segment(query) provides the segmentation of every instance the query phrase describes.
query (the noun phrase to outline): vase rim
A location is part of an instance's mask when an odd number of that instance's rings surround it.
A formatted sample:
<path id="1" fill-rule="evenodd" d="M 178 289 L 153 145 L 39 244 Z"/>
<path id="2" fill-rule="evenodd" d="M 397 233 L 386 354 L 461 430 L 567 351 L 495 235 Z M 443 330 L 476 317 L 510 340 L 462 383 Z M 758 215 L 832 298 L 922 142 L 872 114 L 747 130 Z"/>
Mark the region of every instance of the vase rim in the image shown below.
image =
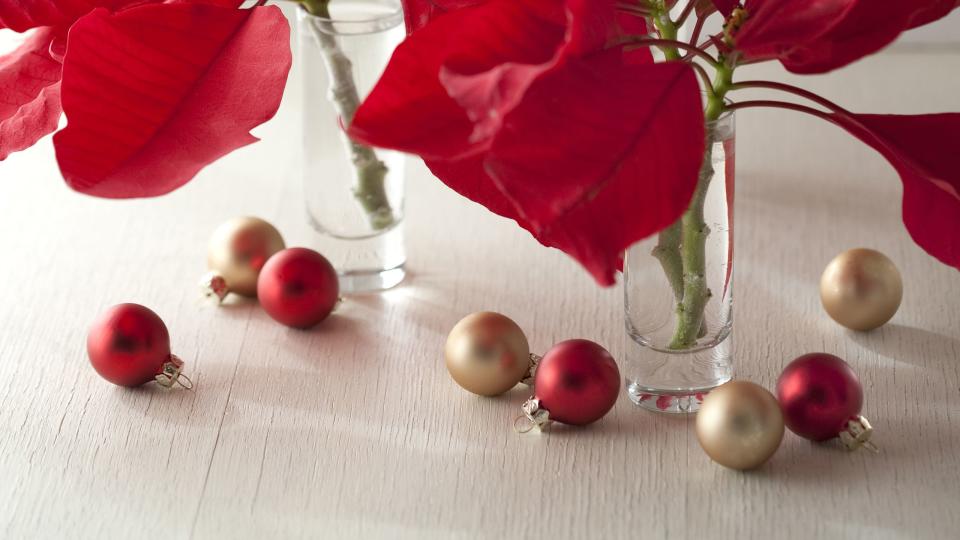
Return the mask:
<path id="1" fill-rule="evenodd" d="M 707 122 L 708 125 L 714 125 L 724 123 L 728 121 L 735 116 L 736 110 L 725 109 L 717 119 Z M 726 107 L 736 103 L 728 97 L 724 97 L 723 100 Z M 708 96 L 706 91 L 701 90 L 701 94 L 705 102 Z"/>
<path id="2" fill-rule="evenodd" d="M 299 18 L 310 19 L 325 23 L 324 32 L 336 35 L 353 35 L 377 33 L 390 30 L 403 23 L 403 11 L 399 0 L 341 0 L 330 4 L 339 7 L 350 4 L 362 6 L 378 6 L 385 9 L 381 12 L 373 12 L 368 15 L 344 17 L 335 13 L 328 17 L 317 16 L 308 12 L 301 3 L 298 7 Z"/>

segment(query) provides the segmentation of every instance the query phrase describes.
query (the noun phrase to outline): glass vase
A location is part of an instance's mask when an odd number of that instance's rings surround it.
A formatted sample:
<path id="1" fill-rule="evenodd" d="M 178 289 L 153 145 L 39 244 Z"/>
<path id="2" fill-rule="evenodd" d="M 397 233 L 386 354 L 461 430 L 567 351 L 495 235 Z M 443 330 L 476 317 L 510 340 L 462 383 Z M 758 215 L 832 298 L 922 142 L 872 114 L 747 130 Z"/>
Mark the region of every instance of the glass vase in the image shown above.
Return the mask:
<path id="1" fill-rule="evenodd" d="M 304 147 L 303 182 L 308 219 L 316 234 L 311 246 L 328 258 L 339 273 L 341 292 L 348 293 L 379 291 L 395 286 L 403 280 L 406 258 L 403 227 L 404 209 L 404 156 L 397 152 L 375 149 L 350 140 L 343 129 L 352 119 L 357 107 L 380 77 L 394 49 L 404 37 L 402 9 L 398 0 L 339 0 L 329 3 L 329 17 L 315 16 L 298 9 L 300 56 L 304 88 L 303 133 Z"/>
<path id="2" fill-rule="evenodd" d="M 677 413 L 696 412 L 706 393 L 732 378 L 732 320 L 733 220 L 735 118 L 731 111 L 707 125 L 707 145 L 696 189 L 689 208 L 674 225 L 633 246 L 627 251 L 624 264 L 624 289 L 626 328 L 629 338 L 625 368 L 625 381 L 629 397 L 636 405 L 653 411 Z"/>

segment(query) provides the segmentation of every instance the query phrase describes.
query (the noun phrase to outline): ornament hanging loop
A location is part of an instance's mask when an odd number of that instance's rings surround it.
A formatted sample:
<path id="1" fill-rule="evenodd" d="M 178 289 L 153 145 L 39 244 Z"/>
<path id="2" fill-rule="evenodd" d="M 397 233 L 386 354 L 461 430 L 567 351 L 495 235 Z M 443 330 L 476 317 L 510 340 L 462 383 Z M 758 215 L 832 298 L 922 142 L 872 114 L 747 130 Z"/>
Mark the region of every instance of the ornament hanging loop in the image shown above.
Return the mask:
<path id="1" fill-rule="evenodd" d="M 171 354 L 167 361 L 163 365 L 160 372 L 155 377 L 156 382 L 164 388 L 171 388 L 175 383 L 186 389 L 193 390 L 194 385 L 191 379 L 182 373 L 183 361 L 175 355 Z"/>
<path id="2" fill-rule="evenodd" d="M 184 374 L 180 373 L 176 380 L 176 383 L 183 388 L 192 391 L 194 388 L 194 384 L 192 380 Z"/>
<path id="3" fill-rule="evenodd" d="M 547 429 L 552 422 L 549 416 L 549 411 L 540 407 L 540 401 L 535 397 L 531 397 L 521 407 L 523 414 L 515 418 L 513 423 L 513 427 L 516 432 L 520 434 L 528 433 L 535 430 L 539 433 Z"/>
<path id="4" fill-rule="evenodd" d="M 537 368 L 542 358 L 541 356 L 531 353 L 529 356 L 529 368 L 526 375 L 524 377 L 520 382 L 525 385 L 533 387 Z"/>
<path id="5" fill-rule="evenodd" d="M 857 416 L 850 419 L 847 423 L 845 430 L 840 433 L 839 437 L 844 446 L 851 451 L 864 447 L 874 453 L 880 453 L 879 448 L 869 440 L 871 438 L 873 431 L 872 427 L 868 420 L 862 416 Z"/>

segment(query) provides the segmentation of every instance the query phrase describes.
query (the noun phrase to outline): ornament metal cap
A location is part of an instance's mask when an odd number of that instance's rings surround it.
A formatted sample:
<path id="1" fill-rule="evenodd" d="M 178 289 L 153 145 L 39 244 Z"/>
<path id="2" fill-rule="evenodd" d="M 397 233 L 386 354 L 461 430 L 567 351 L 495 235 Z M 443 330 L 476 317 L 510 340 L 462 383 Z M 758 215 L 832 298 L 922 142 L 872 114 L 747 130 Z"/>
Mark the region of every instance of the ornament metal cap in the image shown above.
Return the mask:
<path id="1" fill-rule="evenodd" d="M 526 375 L 524 377 L 520 382 L 525 385 L 533 387 L 537 368 L 542 358 L 541 356 L 531 353 L 529 356 L 529 368 Z"/>
<path id="2" fill-rule="evenodd" d="M 879 453 L 879 448 L 869 440 L 871 438 L 873 431 L 872 427 L 868 420 L 862 416 L 857 416 L 852 418 L 847 422 L 846 427 L 839 435 L 840 440 L 848 450 L 853 451 L 863 447 L 875 453 Z"/>
<path id="3" fill-rule="evenodd" d="M 207 298 L 215 298 L 217 304 L 221 303 L 229 292 L 229 288 L 225 278 L 219 273 L 215 271 L 210 271 L 204 275 L 200 283 L 202 294 Z"/>
<path id="4" fill-rule="evenodd" d="M 161 370 L 155 377 L 156 382 L 165 388 L 171 388 L 175 383 L 191 391 L 194 387 L 193 383 L 187 376 L 182 373 L 183 361 L 178 357 L 171 354 L 167 361 L 162 365 Z"/>
<path id="5" fill-rule="evenodd" d="M 515 418 L 513 425 L 514 429 L 517 433 L 524 434 L 536 429 L 538 433 L 548 428 L 553 421 L 549 418 L 549 411 L 540 407 L 540 400 L 535 397 L 530 397 L 521 407 L 523 414 Z"/>

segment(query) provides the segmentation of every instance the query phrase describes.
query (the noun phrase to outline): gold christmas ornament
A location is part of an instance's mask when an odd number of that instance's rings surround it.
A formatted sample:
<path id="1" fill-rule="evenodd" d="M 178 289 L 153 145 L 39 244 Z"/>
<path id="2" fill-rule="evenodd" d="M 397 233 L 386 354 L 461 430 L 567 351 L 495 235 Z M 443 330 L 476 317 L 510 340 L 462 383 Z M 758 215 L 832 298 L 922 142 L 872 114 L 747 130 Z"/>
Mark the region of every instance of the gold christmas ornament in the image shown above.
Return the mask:
<path id="1" fill-rule="evenodd" d="M 510 318 L 496 312 L 476 312 L 465 317 L 456 324 L 449 334 L 444 349 L 446 367 L 456 383 L 472 393 L 485 396 L 499 395 L 509 390 L 528 376 L 532 361 L 528 342 L 521 328 Z"/>
<path id="2" fill-rule="evenodd" d="M 753 469 L 765 463 L 778 449 L 784 435 L 784 422 L 780 407 L 775 397 L 763 387 L 747 381 L 731 381 L 711 391 L 702 403 L 696 419 L 696 433 L 700 445 L 712 460 L 726 467 L 741 470 Z"/>
<path id="3" fill-rule="evenodd" d="M 256 297 L 257 281 L 261 268 L 271 256 L 285 248 L 284 241 L 277 229 L 264 220 L 254 217 L 238 217 L 226 221 L 215 230 L 209 242 L 207 262 L 210 272 L 205 276 L 202 284 L 207 295 L 217 297 L 220 301 L 230 292 L 249 297 Z"/>
<path id="4" fill-rule="evenodd" d="M 902 297 L 902 281 L 899 271 L 891 260 L 883 254 L 871 249 L 858 248 L 845 251 L 833 259 L 827 266 L 822 275 L 820 283 L 820 293 L 822 304 L 829 315 L 838 323 L 850 329 L 864 331 L 879 327 L 891 319 L 899 307 Z"/>

